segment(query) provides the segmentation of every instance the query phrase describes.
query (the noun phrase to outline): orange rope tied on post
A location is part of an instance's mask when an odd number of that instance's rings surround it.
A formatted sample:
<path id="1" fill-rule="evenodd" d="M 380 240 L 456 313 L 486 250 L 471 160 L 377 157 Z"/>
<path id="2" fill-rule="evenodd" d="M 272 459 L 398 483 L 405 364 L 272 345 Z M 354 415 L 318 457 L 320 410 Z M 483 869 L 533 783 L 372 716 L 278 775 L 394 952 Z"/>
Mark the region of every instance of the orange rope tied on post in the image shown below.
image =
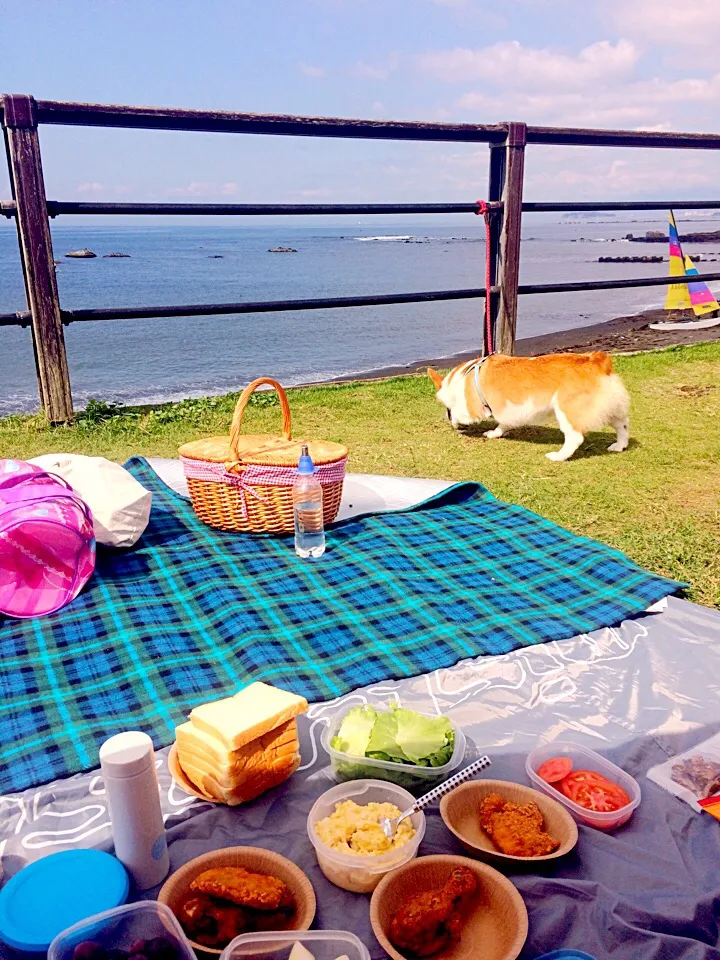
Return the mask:
<path id="1" fill-rule="evenodd" d="M 493 328 L 491 302 L 491 238 L 490 219 L 491 213 L 489 205 L 486 201 L 482 200 L 476 201 L 477 207 L 475 214 L 484 216 L 486 232 L 486 240 L 485 305 L 486 333 L 486 344 L 488 356 L 494 353 L 493 338 Z"/>

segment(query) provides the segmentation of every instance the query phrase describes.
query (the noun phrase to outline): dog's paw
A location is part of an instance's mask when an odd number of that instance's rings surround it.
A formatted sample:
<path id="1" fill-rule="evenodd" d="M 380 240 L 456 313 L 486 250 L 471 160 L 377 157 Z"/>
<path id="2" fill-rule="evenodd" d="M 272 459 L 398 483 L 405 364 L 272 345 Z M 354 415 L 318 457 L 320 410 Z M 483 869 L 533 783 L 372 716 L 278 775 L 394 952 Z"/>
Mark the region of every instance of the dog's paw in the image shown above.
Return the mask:
<path id="1" fill-rule="evenodd" d="M 608 447 L 608 452 L 624 452 L 628 447 L 628 443 L 615 442 Z"/>
<path id="2" fill-rule="evenodd" d="M 563 462 L 568 458 L 560 451 L 553 451 L 545 454 L 546 458 L 554 462 Z"/>
<path id="3" fill-rule="evenodd" d="M 504 435 L 502 429 L 498 427 L 494 429 L 483 432 L 485 437 L 491 439 L 496 439 L 500 438 Z"/>

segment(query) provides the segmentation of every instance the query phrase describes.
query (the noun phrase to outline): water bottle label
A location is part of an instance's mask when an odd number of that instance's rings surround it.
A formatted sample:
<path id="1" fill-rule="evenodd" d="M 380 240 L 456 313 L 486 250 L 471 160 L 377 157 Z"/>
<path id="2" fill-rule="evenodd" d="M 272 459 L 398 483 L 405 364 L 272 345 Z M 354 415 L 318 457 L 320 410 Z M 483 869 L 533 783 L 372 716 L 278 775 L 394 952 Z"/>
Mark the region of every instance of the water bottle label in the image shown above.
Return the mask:
<path id="1" fill-rule="evenodd" d="M 166 836 L 164 832 L 155 840 L 151 852 L 152 858 L 156 861 L 160 861 L 164 856 L 167 849 Z"/>

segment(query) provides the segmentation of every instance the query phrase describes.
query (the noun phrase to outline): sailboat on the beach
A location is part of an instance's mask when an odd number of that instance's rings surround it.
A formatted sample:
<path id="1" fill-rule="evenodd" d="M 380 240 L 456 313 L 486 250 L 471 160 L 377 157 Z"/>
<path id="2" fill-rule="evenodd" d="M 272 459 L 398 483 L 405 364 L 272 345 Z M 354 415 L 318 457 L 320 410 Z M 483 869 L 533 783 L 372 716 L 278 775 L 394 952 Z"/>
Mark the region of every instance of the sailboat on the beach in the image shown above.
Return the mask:
<path id="1" fill-rule="evenodd" d="M 704 282 L 687 280 L 688 282 L 671 284 L 668 289 L 664 310 L 693 310 L 694 315 L 700 319 L 689 321 L 661 322 L 648 325 L 651 329 L 662 330 L 681 330 L 711 328 L 720 324 L 720 304 Z M 689 278 L 700 274 L 689 256 L 684 255 L 681 246 L 673 211 L 669 215 L 669 276 Z"/>

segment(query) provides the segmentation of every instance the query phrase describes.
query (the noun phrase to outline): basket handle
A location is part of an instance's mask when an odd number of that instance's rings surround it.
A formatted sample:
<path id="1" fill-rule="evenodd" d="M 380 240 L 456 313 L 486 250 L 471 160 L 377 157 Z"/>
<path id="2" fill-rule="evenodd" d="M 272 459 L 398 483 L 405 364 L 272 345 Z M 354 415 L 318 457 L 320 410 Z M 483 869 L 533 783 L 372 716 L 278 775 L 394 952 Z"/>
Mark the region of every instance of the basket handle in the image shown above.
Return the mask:
<path id="1" fill-rule="evenodd" d="M 238 444 L 241 433 L 242 421 L 246 406 L 258 386 L 265 384 L 272 386 L 278 394 L 282 412 L 282 435 L 284 440 L 288 441 L 292 439 L 291 429 L 292 425 L 290 409 L 285 391 L 279 382 L 269 377 L 260 377 L 249 384 L 243 391 L 237 402 L 232 421 L 230 432 L 230 450 L 236 462 L 238 458 Z"/>

